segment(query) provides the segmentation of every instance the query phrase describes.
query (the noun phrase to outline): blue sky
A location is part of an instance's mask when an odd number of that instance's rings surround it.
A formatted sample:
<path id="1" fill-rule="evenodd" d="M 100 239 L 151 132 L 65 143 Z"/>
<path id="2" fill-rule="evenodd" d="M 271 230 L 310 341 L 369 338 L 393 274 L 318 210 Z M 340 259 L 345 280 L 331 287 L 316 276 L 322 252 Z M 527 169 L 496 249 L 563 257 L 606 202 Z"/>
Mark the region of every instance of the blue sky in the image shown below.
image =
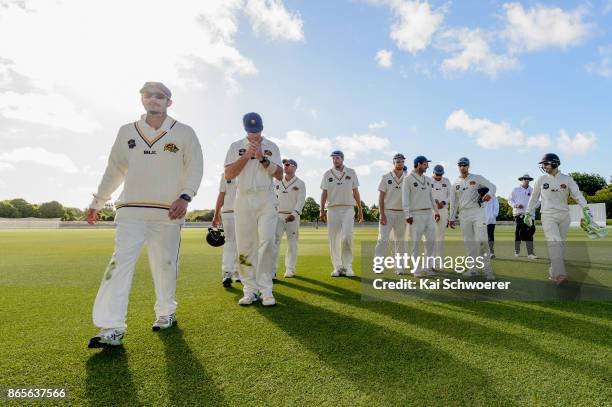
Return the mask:
<path id="1" fill-rule="evenodd" d="M 537 162 L 545 151 L 559 152 L 563 171 L 595 172 L 610 178 L 612 79 L 612 2 L 530 2 L 474 1 L 448 2 L 401 0 L 339 1 L 247 0 L 180 2 L 169 11 L 162 1 L 135 2 L 86 7 L 73 0 L 55 2 L 0 0 L 0 36 L 18 39 L 0 46 L 0 199 L 23 197 L 35 203 L 55 199 L 71 206 L 86 207 L 100 179 L 109 150 L 120 124 L 136 120 L 141 111 L 137 89 L 147 80 L 162 80 L 173 90 L 175 103 L 169 113 L 195 128 L 204 149 L 205 179 L 192 207 L 202 208 L 214 206 L 218 178 L 229 143 L 242 136 L 241 115 L 250 110 L 263 114 L 266 136 L 278 141 L 282 155 L 299 161 L 298 175 L 305 179 L 309 196 L 319 197 L 320 176 L 330 166 L 329 151 L 342 147 L 347 153 L 346 164 L 359 170 L 363 200 L 370 205 L 376 201 L 378 180 L 390 167 L 393 154 L 400 151 L 410 158 L 422 154 L 447 165 L 447 177 L 456 178 L 455 160 L 461 156 L 471 157 L 473 172 L 482 174 L 498 185 L 498 194 L 506 197 L 521 173 L 538 174 Z M 384 62 L 376 59 L 377 52 L 388 56 Z"/>

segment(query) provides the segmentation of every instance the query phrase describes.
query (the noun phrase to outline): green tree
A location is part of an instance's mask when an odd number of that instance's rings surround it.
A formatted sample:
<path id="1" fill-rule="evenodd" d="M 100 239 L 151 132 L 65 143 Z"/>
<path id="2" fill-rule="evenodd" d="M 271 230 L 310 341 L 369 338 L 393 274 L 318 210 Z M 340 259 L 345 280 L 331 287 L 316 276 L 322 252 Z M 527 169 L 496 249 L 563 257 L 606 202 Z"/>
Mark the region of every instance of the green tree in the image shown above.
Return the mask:
<path id="1" fill-rule="evenodd" d="M 570 176 L 575 180 L 581 190 L 588 196 L 594 195 L 598 191 L 602 189 L 608 185 L 605 178 L 598 174 L 591 174 L 585 173 L 573 172 L 568 174 Z"/>
<path id="2" fill-rule="evenodd" d="M 593 196 L 587 197 L 587 201 L 590 203 L 604 203 L 606 206 L 606 219 L 612 219 L 612 185 L 611 185 L 596 192 Z"/>
<path id="3" fill-rule="evenodd" d="M 0 201 L 0 218 L 16 218 L 20 217 L 20 214 L 18 209 L 13 206 L 10 202 L 11 201 Z"/>
<path id="4" fill-rule="evenodd" d="M 186 216 L 186 221 L 189 222 L 208 222 L 212 221 L 214 214 L 214 210 L 210 209 L 206 209 L 204 210 L 196 210 L 189 212 Z"/>
<path id="5" fill-rule="evenodd" d="M 63 206 L 58 202 L 56 201 L 52 201 L 41 204 L 38 210 L 40 218 L 63 218 L 65 214 L 65 210 Z"/>
<path id="6" fill-rule="evenodd" d="M 370 213 L 371 215 L 375 221 L 378 221 L 380 216 L 380 209 L 375 205 L 373 205 L 370 209 Z"/>
<path id="7" fill-rule="evenodd" d="M 497 219 L 497 220 L 502 221 L 504 221 L 513 220 L 512 209 L 508 202 L 505 198 L 498 196 L 497 198 L 499 202 L 499 213 Z"/>
<path id="8" fill-rule="evenodd" d="M 65 208 L 65 213 L 63 219 L 62 217 L 62 221 L 71 221 L 84 220 L 85 218 L 85 212 L 82 210 L 78 208 Z"/>
<path id="9" fill-rule="evenodd" d="M 35 209 L 33 205 L 29 203 L 24 199 L 21 198 L 11 199 L 10 203 L 20 212 L 18 217 L 25 218 L 31 217 L 35 217 Z"/>
<path id="10" fill-rule="evenodd" d="M 318 219 L 320 211 L 320 205 L 316 202 L 314 198 L 309 197 L 305 200 L 305 204 L 302 211 L 301 220 L 312 222 L 316 221 Z"/>
<path id="11" fill-rule="evenodd" d="M 111 205 L 106 205 L 105 207 L 101 209 L 98 213 L 98 219 L 101 221 L 114 221 L 116 213 L 113 206 Z"/>

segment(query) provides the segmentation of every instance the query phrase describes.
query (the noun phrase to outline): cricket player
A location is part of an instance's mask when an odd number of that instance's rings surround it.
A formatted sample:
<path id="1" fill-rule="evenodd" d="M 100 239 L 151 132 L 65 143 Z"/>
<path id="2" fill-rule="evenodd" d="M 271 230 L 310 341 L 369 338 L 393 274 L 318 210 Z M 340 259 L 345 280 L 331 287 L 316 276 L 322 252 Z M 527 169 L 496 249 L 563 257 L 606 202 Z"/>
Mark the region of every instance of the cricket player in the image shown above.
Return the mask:
<path id="1" fill-rule="evenodd" d="M 235 223 L 234 220 L 234 205 L 236 193 L 236 180 L 226 180 L 223 172 L 220 178 L 219 192 L 216 203 L 214 216 L 212 222 L 212 226 L 216 227 L 223 226 L 225 238 L 225 243 L 223 247 L 222 266 L 222 285 L 226 288 L 230 288 L 233 281 L 239 281 L 238 270 L 238 257 L 236 249 Z"/>
<path id="2" fill-rule="evenodd" d="M 436 223 L 436 231 L 434 256 L 444 258 L 444 243 L 446 230 L 448 225 L 450 196 L 450 191 L 451 183 L 449 179 L 443 176 L 445 172 L 443 165 L 436 165 L 433 169 L 433 175 L 431 179 L 433 189 L 432 192 L 435 204 L 438 209 L 440 217 L 440 221 Z"/>
<path id="3" fill-rule="evenodd" d="M 490 253 L 490 258 L 493 259 L 496 257 L 494 250 L 495 244 L 495 233 L 496 219 L 499 213 L 499 202 L 494 195 L 490 200 L 484 203 L 486 214 L 487 231 L 489 251 Z"/>
<path id="4" fill-rule="evenodd" d="M 331 153 L 333 168 L 325 172 L 321 184 L 322 192 L 321 196 L 320 215 L 321 220 L 328 223 L 328 230 L 331 258 L 333 265 L 332 277 L 339 277 L 342 273 L 349 277 L 354 277 L 352 266 L 353 255 L 352 250 L 352 244 L 354 220 L 354 206 L 357 206 L 358 223 L 363 223 L 363 215 L 356 171 L 344 166 L 344 155 L 342 151 L 336 150 Z"/>
<path id="5" fill-rule="evenodd" d="M 537 258 L 534 252 L 533 236 L 536 230 L 535 223 L 530 227 L 525 224 L 524 217 L 529 200 L 533 192 L 533 187 L 528 184 L 534 179 L 529 174 L 525 174 L 518 178 L 522 184 L 513 189 L 507 203 L 512 207 L 513 215 L 516 224 L 515 233 L 515 257 L 520 256 L 521 241 L 525 241 L 528 256 L 527 257 L 532 260 Z M 538 201 L 535 208 L 540 207 L 540 202 Z"/>
<path id="6" fill-rule="evenodd" d="M 275 181 L 276 192 L 279 204 L 279 211 L 276 231 L 274 265 L 274 274 L 275 276 L 278 268 L 278 256 L 283 233 L 287 234 L 288 247 L 285 257 L 285 270 L 284 277 L 289 278 L 294 277 L 295 273 L 297 259 L 300 219 L 301 213 L 305 203 L 306 195 L 306 190 L 305 183 L 295 175 L 297 168 L 297 162 L 292 159 L 282 159 L 285 175 L 281 181 Z"/>
<path id="7" fill-rule="evenodd" d="M 545 237 L 548 243 L 549 253 L 551 261 L 549 272 L 549 279 L 560 285 L 567 283 L 568 281 L 564 263 L 565 249 L 565 243 L 570 222 L 569 206 L 567 202 L 570 195 L 583 209 L 588 206 L 586 201 L 573 178 L 560 172 L 559 167 L 561 163 L 558 155 L 553 153 L 546 153 L 539 162 L 541 170 L 546 173 L 540 177 L 534 182 L 533 190 L 526 209 L 527 222 L 530 222 L 529 217 L 534 218 L 538 201 L 541 197 L 541 209 L 542 225 Z"/>
<path id="8" fill-rule="evenodd" d="M 236 199 L 234 205 L 235 228 L 239 262 L 239 273 L 243 288 L 243 296 L 237 304 L 247 306 L 261 298 L 263 306 L 274 306 L 276 302 L 272 292 L 276 226 L 278 213 L 278 202 L 274 189 L 273 178 L 280 180 L 283 174 L 279 149 L 275 143 L 262 136 L 263 124 L 261 116 L 256 113 L 247 113 L 243 118 L 244 129 L 247 133 L 246 137 L 231 144 L 226 156 L 225 165 L 225 178 L 237 181 Z"/>
<path id="9" fill-rule="evenodd" d="M 391 233 L 393 233 L 395 253 L 400 253 L 402 256 L 406 251 L 405 243 L 406 239 L 406 225 L 402 207 L 402 185 L 405 175 L 404 170 L 405 156 L 398 152 L 393 158 L 393 170 L 383 175 L 378 187 L 379 195 L 379 208 L 380 212 L 378 240 L 375 249 L 375 256 L 380 257 L 386 257 Z M 396 269 L 396 274 L 401 275 L 405 274 L 405 271 L 401 269 Z M 375 272 L 382 275 L 383 270 Z"/>
<path id="10" fill-rule="evenodd" d="M 99 212 L 120 184 L 124 183 L 124 188 L 116 203 L 116 215 L 115 250 L 104 274 L 93 308 L 93 323 L 102 330 L 88 342 L 90 348 L 121 345 L 126 328 L 128 301 L 134 269 L 143 245 L 146 243 L 155 290 L 156 300 L 154 308 L 156 320 L 152 327 L 154 332 L 172 327 L 176 322 L 175 314 L 177 306 L 175 299 L 181 228 L 189 203 L 196 194 L 201 182 L 203 171 L 203 159 L 200 143 L 192 128 L 168 116 L 167 109 L 172 105 L 171 92 L 164 84 L 157 82 L 146 82 L 140 91 L 142 103 L 146 112 L 139 120 L 121 127 L 112 148 L 104 175 L 87 213 L 88 224 L 95 224 Z"/>
<path id="11" fill-rule="evenodd" d="M 459 219 L 463 238 L 469 257 L 474 259 L 479 256 L 483 257 L 485 279 L 494 281 L 495 277 L 491 266 L 486 224 L 486 213 L 482 203 L 491 200 L 495 196 L 496 186 L 482 176 L 469 172 L 470 162 L 468 158 L 462 157 L 458 161 L 459 176 L 451 188 L 450 216 L 449 227 L 454 228 L 456 219 Z M 463 274 L 468 277 L 478 275 L 477 270 L 471 269 Z M 479 190 L 487 192 L 480 196 Z"/>
<path id="12" fill-rule="evenodd" d="M 409 230 L 411 250 L 410 251 L 412 259 L 416 259 L 420 256 L 422 260 L 413 270 L 415 277 L 435 276 L 434 268 L 434 264 L 429 264 L 425 260 L 425 256 L 421 256 L 419 252 L 420 243 L 423 236 L 425 236 L 425 240 L 426 255 L 430 257 L 434 255 L 435 242 L 435 223 L 440 221 L 440 217 L 438 208 L 434 201 L 432 190 L 433 190 L 431 180 L 425 174 L 430 162 L 426 157 L 420 155 L 415 158 L 413 162 L 414 166 L 412 171 L 404 178 L 401 189 L 402 195 L 402 206 L 406 223 L 410 225 Z"/>

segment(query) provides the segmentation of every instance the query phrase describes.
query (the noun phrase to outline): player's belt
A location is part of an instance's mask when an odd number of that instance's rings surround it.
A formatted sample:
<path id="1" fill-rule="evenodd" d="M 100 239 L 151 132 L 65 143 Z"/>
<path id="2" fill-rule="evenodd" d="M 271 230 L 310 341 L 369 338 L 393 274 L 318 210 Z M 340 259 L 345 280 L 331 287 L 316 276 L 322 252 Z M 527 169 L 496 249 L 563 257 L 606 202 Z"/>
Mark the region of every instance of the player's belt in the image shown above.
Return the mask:
<path id="1" fill-rule="evenodd" d="M 420 209 L 411 209 L 410 212 L 428 211 L 432 210 L 432 208 L 424 208 Z"/>
<path id="2" fill-rule="evenodd" d="M 225 211 L 222 211 L 222 213 L 232 213 L 235 211 L 233 210 L 229 210 Z"/>
<path id="3" fill-rule="evenodd" d="M 279 211 L 280 214 L 290 214 L 293 212 L 289 211 Z"/>
<path id="4" fill-rule="evenodd" d="M 385 211 L 398 211 L 403 212 L 403 209 L 389 209 L 385 208 Z"/>
<path id="5" fill-rule="evenodd" d="M 156 209 L 169 210 L 170 206 L 170 205 L 160 203 L 148 202 L 125 202 L 120 204 L 116 204 L 114 208 L 119 209 L 126 207 L 139 208 L 149 208 Z"/>

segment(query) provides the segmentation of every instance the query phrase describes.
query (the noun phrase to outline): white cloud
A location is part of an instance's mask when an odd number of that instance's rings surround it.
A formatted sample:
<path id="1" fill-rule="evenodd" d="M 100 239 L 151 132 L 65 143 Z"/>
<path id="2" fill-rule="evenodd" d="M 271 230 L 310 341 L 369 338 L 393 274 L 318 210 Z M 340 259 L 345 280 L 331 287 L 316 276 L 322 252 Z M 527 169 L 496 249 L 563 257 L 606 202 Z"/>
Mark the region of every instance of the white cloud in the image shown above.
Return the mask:
<path id="1" fill-rule="evenodd" d="M 550 7 L 538 5 L 525 10 L 520 3 L 508 3 L 503 5 L 506 13 L 505 17 L 507 25 L 504 34 L 509 40 L 514 51 L 536 51 L 548 47 L 556 47 L 565 48 L 579 44 L 589 35 L 590 26 L 582 20 L 587 11 L 583 7 L 570 11 L 566 11 L 558 7 Z"/>
<path id="2" fill-rule="evenodd" d="M 373 169 L 381 170 L 382 171 L 389 170 L 393 167 L 391 161 L 377 160 L 367 164 L 354 166 L 353 168 L 359 176 L 366 176 L 371 174 Z"/>
<path id="3" fill-rule="evenodd" d="M 294 155 L 298 155 L 304 157 L 311 157 L 316 158 L 327 157 L 333 149 L 331 140 L 328 138 L 321 138 L 311 135 L 307 132 L 300 130 L 291 130 L 286 133 L 286 137 L 282 138 L 276 138 L 270 137 L 270 139 L 278 145 L 282 155 L 285 157 Z"/>
<path id="4" fill-rule="evenodd" d="M 0 8 L 0 38 L 12 38 L 0 44 L 0 115 L 80 131 L 96 126 L 91 120 L 92 112 L 102 109 L 125 111 L 124 105 L 116 101 L 130 101 L 131 106 L 139 88 L 145 80 L 161 80 L 174 89 L 181 88 L 204 89 L 221 81 L 228 95 L 238 91 L 237 77 L 258 73 L 254 62 L 239 51 L 234 42 L 242 15 L 247 14 L 255 30 L 275 40 L 303 40 L 302 21 L 297 14 L 287 11 L 280 0 L 209 0 L 205 1 L 185 0 L 169 7 L 164 0 L 107 1 L 103 4 L 71 0 L 26 0 L 18 2 L 5 2 Z M 34 85 L 36 89 L 22 89 Z M 163 23 L 172 22 L 171 28 Z"/>
<path id="5" fill-rule="evenodd" d="M 0 161 L 0 171 L 5 170 L 10 170 L 15 168 L 12 164 Z"/>
<path id="6" fill-rule="evenodd" d="M 451 55 L 450 57 L 444 59 L 441 65 L 441 70 L 446 74 L 454 72 L 465 72 L 471 70 L 483 73 L 492 78 L 496 77 L 498 72 L 508 70 L 516 69 L 519 65 L 518 61 L 514 56 L 503 54 L 497 54 L 491 51 L 489 41 L 489 39 L 485 37 L 489 35 L 479 29 L 460 28 L 447 30 L 440 34 L 436 42 L 437 46 Z"/>
<path id="7" fill-rule="evenodd" d="M 379 122 L 370 123 L 367 127 L 371 130 L 377 129 L 384 128 L 388 126 L 388 123 L 384 120 L 383 120 Z"/>
<path id="8" fill-rule="evenodd" d="M 30 93 L 20 94 L 11 91 L 0 93 L 0 114 L 7 118 L 21 120 L 47 125 L 52 127 L 68 129 L 77 132 L 92 132 L 102 129 L 102 125 L 91 117 L 85 112 L 77 109 L 74 103 L 59 94 L 52 94 Z"/>
<path id="9" fill-rule="evenodd" d="M 386 138 L 368 134 L 354 134 L 351 136 L 340 136 L 335 139 L 335 143 L 344 153 L 346 158 L 353 158 L 362 153 L 374 151 L 383 151 L 391 146 L 390 140 Z"/>
<path id="10" fill-rule="evenodd" d="M 585 66 L 586 70 L 591 73 L 594 73 L 601 76 L 605 78 L 612 78 L 612 44 L 603 47 L 599 47 L 598 52 L 600 59 L 598 62 L 589 64 Z"/>
<path id="11" fill-rule="evenodd" d="M 567 154 L 583 154 L 589 151 L 595 147 L 597 139 L 595 135 L 591 133 L 577 133 L 573 139 L 563 130 L 561 130 L 560 135 L 557 139 L 557 144 L 561 151 Z"/>
<path id="12" fill-rule="evenodd" d="M 34 163 L 60 169 L 68 173 L 77 173 L 78 169 L 75 163 L 65 154 L 50 152 L 42 148 L 36 147 L 21 147 L 6 153 L 0 153 L 0 162 L 11 163 Z"/>
<path id="13" fill-rule="evenodd" d="M 507 122 L 496 123 L 486 119 L 472 118 L 463 110 L 458 110 L 450 114 L 446 122 L 446 129 L 451 130 L 463 130 L 476 140 L 477 144 L 486 149 L 494 149 L 511 146 L 518 147 L 522 146 L 543 147 L 550 145 L 550 141 L 547 135 L 540 135 L 528 137 L 520 130 L 512 128 Z"/>
<path id="14" fill-rule="evenodd" d="M 604 4 L 602 12 L 603 15 L 605 16 L 610 13 L 611 10 L 612 12 L 612 0 L 607 0 Z"/>
<path id="15" fill-rule="evenodd" d="M 393 55 L 392 51 L 384 49 L 380 49 L 376 54 L 375 59 L 378 65 L 383 68 L 390 68 L 392 65 L 392 55 Z"/>
<path id="16" fill-rule="evenodd" d="M 414 0 L 389 0 L 381 2 L 391 7 L 390 8 L 397 19 L 391 26 L 390 38 L 395 41 L 397 47 L 414 55 L 420 51 L 425 50 L 431 42 L 434 34 L 443 22 L 446 10 L 443 8 L 433 9 L 428 1 Z"/>
<path id="17" fill-rule="evenodd" d="M 341 149 L 344 153 L 346 158 L 354 158 L 362 153 L 377 151 L 382 151 L 390 147 L 391 143 L 389 139 L 369 134 L 355 134 L 351 136 L 340 136 L 333 139 L 313 136 L 307 132 L 300 130 L 290 130 L 284 138 L 269 138 L 277 144 L 283 156 L 299 156 L 311 158 L 327 158 L 331 152 L 336 149 Z"/>
<path id="18" fill-rule="evenodd" d="M 258 34 L 263 31 L 272 39 L 277 39 L 295 41 L 301 41 L 304 39 L 303 28 L 303 22 L 297 12 L 289 12 L 284 6 L 281 0 L 248 0 L 245 11 L 250 20 L 254 31 Z"/>

